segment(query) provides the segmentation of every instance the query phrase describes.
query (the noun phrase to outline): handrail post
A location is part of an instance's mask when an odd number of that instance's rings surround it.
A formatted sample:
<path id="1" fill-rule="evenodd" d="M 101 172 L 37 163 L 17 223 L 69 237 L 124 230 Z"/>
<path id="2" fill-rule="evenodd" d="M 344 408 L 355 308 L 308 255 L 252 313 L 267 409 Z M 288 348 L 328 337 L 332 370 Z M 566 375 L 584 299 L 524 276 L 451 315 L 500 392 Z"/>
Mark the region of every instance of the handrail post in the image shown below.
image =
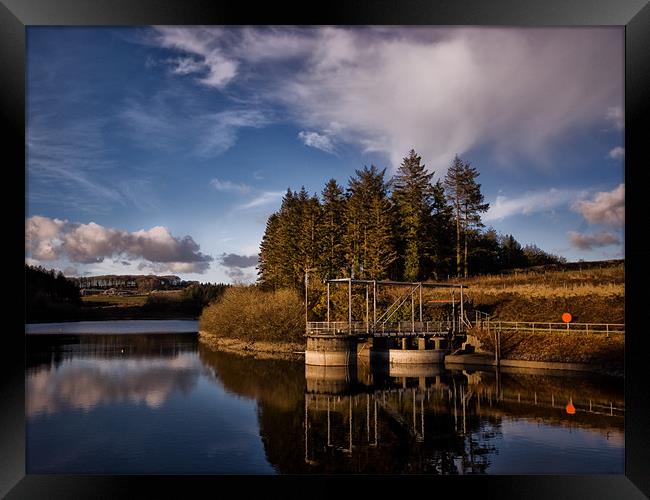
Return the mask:
<path id="1" fill-rule="evenodd" d="M 352 278 L 348 278 L 349 285 L 348 302 L 348 327 L 349 333 L 351 336 L 352 332 L 352 282 Z"/>
<path id="2" fill-rule="evenodd" d="M 328 280 L 327 285 L 327 318 L 328 326 L 329 328 L 330 318 L 330 283 Z"/>

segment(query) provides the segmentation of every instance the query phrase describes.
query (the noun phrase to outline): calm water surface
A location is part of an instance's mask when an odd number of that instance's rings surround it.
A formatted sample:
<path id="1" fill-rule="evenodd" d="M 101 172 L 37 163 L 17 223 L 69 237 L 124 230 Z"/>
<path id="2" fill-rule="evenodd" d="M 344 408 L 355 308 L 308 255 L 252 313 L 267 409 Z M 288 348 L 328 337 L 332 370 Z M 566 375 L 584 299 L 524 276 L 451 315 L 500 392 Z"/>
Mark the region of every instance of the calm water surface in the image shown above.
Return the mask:
<path id="1" fill-rule="evenodd" d="M 301 362 L 254 360 L 204 349 L 192 334 L 112 334 L 74 335 L 29 335 L 26 379 L 27 473 L 172 473 L 245 474 L 306 473 L 525 473 L 624 473 L 623 380 L 581 375 L 534 375 L 512 371 L 453 371 L 429 367 L 398 372 L 372 369 L 362 362 L 354 370 L 307 367 Z M 576 413 L 567 413 L 569 402 Z"/>

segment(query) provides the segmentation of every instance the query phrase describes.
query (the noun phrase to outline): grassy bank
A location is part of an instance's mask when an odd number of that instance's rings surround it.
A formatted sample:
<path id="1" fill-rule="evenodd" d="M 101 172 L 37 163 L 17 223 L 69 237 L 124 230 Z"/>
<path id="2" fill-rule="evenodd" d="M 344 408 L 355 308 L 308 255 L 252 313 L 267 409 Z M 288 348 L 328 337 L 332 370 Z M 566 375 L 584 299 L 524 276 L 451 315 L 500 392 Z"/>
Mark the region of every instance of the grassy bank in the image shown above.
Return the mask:
<path id="1" fill-rule="evenodd" d="M 625 339 L 624 335 L 613 334 L 608 337 L 604 334 L 588 334 L 580 332 L 572 332 L 568 333 L 554 332 L 507 331 L 502 333 L 500 342 L 502 359 L 557 362 L 564 363 L 583 363 L 592 365 L 599 368 L 605 372 L 623 372 Z M 494 352 L 494 334 L 475 328 L 471 333 L 475 335 L 481 344 L 481 349 L 490 352 Z"/>
<path id="2" fill-rule="evenodd" d="M 624 323 L 624 263 L 619 261 L 595 266 L 585 263 L 583 268 L 577 262 L 558 270 L 558 266 L 501 275 L 478 277 L 455 281 L 469 286 L 465 294 L 470 310 L 474 308 L 491 315 L 492 319 L 506 321 L 526 321 L 559 322 L 563 312 L 571 312 L 574 322 L 595 323 Z"/>
<path id="3" fill-rule="evenodd" d="M 262 291 L 255 287 L 241 287 L 228 288 L 219 299 L 204 309 L 199 319 L 200 341 L 210 347 L 262 358 L 284 358 L 296 351 L 303 351 L 305 343 L 304 335 L 304 304 L 298 294 L 293 290 Z"/>

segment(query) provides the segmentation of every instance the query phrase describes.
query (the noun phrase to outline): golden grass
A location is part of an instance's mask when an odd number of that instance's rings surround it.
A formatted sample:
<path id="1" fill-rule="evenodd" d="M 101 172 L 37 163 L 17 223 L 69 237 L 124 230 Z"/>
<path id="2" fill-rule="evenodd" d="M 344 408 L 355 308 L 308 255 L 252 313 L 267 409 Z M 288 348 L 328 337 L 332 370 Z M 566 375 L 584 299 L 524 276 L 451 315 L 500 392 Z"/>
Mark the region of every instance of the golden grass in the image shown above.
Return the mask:
<path id="1" fill-rule="evenodd" d="M 533 284 L 507 284 L 505 283 L 500 286 L 488 286 L 480 285 L 467 290 L 466 294 L 468 298 L 477 297 L 481 295 L 490 295 L 494 296 L 501 295 L 508 293 L 529 297 L 540 298 L 564 298 L 589 296 L 604 297 L 624 297 L 624 285 L 607 283 L 598 285 L 587 283 L 577 283 L 566 284 L 562 286 L 539 283 Z"/>
<path id="2" fill-rule="evenodd" d="M 219 299 L 208 306 L 204 309 L 199 320 L 199 329 L 213 335 L 220 337 L 229 337 L 243 340 L 264 341 L 299 342 L 304 344 L 304 303 L 296 292 L 288 289 L 265 292 L 255 287 L 234 286 L 227 289 Z"/>
<path id="3" fill-rule="evenodd" d="M 124 296 L 112 295 L 89 295 L 81 297 L 83 302 L 95 306 L 111 306 L 132 307 L 143 306 L 147 301 L 148 296 L 144 295 L 128 295 Z"/>
<path id="4" fill-rule="evenodd" d="M 521 360 L 584 363 L 595 364 L 619 370 L 623 369 L 625 337 L 621 335 L 590 334 L 575 332 L 566 333 L 554 332 L 507 331 L 501 333 L 501 355 L 503 359 L 517 359 Z M 476 335 L 482 344 L 481 348 L 490 351 L 494 351 L 494 334 L 475 328 L 472 333 Z"/>

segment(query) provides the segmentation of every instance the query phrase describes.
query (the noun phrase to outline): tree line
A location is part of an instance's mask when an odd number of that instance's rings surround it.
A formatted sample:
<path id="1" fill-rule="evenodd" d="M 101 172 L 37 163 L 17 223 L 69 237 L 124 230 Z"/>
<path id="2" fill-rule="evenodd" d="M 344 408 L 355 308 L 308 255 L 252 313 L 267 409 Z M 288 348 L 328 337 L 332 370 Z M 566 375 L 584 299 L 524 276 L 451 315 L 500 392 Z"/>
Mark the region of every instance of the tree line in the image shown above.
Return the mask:
<path id="1" fill-rule="evenodd" d="M 416 152 L 411 149 L 392 178 L 386 180 L 386 170 L 372 165 L 359 170 L 349 180 L 345 189 L 334 179 L 329 180 L 319 196 L 309 194 L 303 185 L 300 191 L 286 190 L 280 209 L 268 218 L 260 249 L 257 282 L 264 288 L 302 288 L 307 271 L 316 278 L 390 279 L 408 281 L 440 280 L 453 276 L 494 273 L 509 269 L 564 262 L 563 258 L 544 251 L 534 245 L 523 246 L 511 235 L 498 234 L 493 228 L 486 229 L 480 218 L 489 208 L 482 193 L 478 170 L 456 155 L 444 178 L 433 182 L 434 172 L 429 172 Z"/>

